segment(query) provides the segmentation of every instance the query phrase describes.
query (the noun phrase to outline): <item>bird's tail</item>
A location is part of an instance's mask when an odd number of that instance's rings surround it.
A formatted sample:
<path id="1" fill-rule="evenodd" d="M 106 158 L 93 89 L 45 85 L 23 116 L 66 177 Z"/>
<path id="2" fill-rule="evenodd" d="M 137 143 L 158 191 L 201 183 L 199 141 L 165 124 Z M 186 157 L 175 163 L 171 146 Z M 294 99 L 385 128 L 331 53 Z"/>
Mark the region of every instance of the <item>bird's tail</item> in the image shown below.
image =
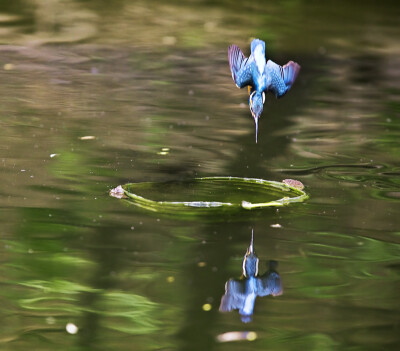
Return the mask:
<path id="1" fill-rule="evenodd" d="M 230 45 L 228 49 L 228 53 L 229 63 L 232 75 L 233 80 L 236 82 L 236 76 L 239 71 L 244 64 L 248 61 L 238 46 L 234 45 Z"/>
<path id="2" fill-rule="evenodd" d="M 287 87 L 290 88 L 296 79 L 301 67 L 300 66 L 300 65 L 295 62 L 291 61 L 290 60 L 287 64 L 282 67 L 282 77 Z"/>

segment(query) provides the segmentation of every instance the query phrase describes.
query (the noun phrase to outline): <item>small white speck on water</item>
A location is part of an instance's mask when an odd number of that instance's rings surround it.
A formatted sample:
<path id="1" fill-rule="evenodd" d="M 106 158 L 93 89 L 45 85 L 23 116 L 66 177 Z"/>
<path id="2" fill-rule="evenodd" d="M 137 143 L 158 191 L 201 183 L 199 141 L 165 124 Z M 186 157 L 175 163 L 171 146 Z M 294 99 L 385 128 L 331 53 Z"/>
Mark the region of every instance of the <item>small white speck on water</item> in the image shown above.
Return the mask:
<path id="1" fill-rule="evenodd" d="M 171 46 L 176 44 L 177 40 L 174 36 L 166 36 L 162 38 L 162 42 L 164 45 Z"/>
<path id="2" fill-rule="evenodd" d="M 66 326 L 66 331 L 70 334 L 77 334 L 77 333 L 79 329 L 76 325 L 72 323 L 68 323 Z"/>
<path id="3" fill-rule="evenodd" d="M 131 226 L 130 229 L 133 230 L 136 228 L 133 226 Z"/>
<path id="4" fill-rule="evenodd" d="M 270 227 L 273 228 L 282 228 L 282 225 L 281 225 L 277 223 L 275 224 L 271 224 Z"/>
<path id="5" fill-rule="evenodd" d="M 216 27 L 217 27 L 217 23 L 212 21 L 209 21 L 204 23 L 204 29 L 209 32 L 214 32 Z"/>
<path id="6" fill-rule="evenodd" d="M 7 71 L 13 70 L 15 68 L 14 64 L 10 63 L 6 63 L 5 65 L 4 63 L 3 69 Z"/>
<path id="7" fill-rule="evenodd" d="M 55 324 L 56 321 L 54 317 L 50 316 L 46 318 L 46 322 L 48 325 L 52 325 Z"/>

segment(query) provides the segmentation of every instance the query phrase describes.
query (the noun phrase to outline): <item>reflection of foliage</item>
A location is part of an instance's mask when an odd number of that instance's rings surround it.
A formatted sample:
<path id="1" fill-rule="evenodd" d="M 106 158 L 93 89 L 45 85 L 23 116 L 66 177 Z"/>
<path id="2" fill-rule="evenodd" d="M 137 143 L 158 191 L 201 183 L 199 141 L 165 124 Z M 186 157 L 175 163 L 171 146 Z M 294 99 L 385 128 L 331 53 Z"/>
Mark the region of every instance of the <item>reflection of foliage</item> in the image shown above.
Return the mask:
<path id="1" fill-rule="evenodd" d="M 19 283 L 20 285 L 38 290 L 34 295 L 40 294 L 39 297 L 24 298 L 19 300 L 19 304 L 22 308 L 39 312 L 49 315 L 57 315 L 63 312 L 73 316 L 78 316 L 85 312 L 96 314 L 106 317 L 107 322 L 103 323 L 103 327 L 117 330 L 124 333 L 135 334 L 144 334 L 152 332 L 158 329 L 153 315 L 157 308 L 157 304 L 140 295 L 91 288 L 84 285 L 63 280 L 43 281 L 36 280 Z M 80 294 L 84 293 L 97 294 L 97 306 L 86 307 L 80 303 Z"/>
<path id="2" fill-rule="evenodd" d="M 316 234 L 318 237 L 318 242 L 308 242 L 300 246 L 300 251 L 302 255 L 296 258 L 296 265 L 302 268 L 302 272 L 297 274 L 295 278 L 301 281 L 298 285 L 304 286 L 297 291 L 305 296 L 320 299 L 333 299 L 338 298 L 341 294 L 350 295 L 361 296 L 365 295 L 366 290 L 361 282 L 354 284 L 350 283 L 348 277 L 354 283 L 358 280 L 368 281 L 368 284 L 375 284 L 374 288 L 380 289 L 379 281 L 385 280 L 386 282 L 391 280 L 395 281 L 398 278 L 394 272 L 389 276 L 387 272 L 382 276 L 382 268 L 380 268 L 379 263 L 395 263 L 399 257 L 400 249 L 399 244 L 389 243 L 374 239 L 357 236 L 353 236 L 336 233 L 327 233 L 321 232 Z M 352 257 L 354 262 L 337 269 L 338 262 L 348 262 L 348 257 Z M 382 292 L 376 291 L 376 295 L 382 295 Z"/>
<path id="3" fill-rule="evenodd" d="M 154 317 L 154 313 L 157 307 L 157 304 L 142 296 L 120 292 L 109 292 L 104 295 L 104 310 L 96 312 L 112 318 L 112 320 L 108 320 L 106 325 L 103 326 L 122 332 L 132 334 L 140 334 L 153 332 L 157 330 L 156 320 Z"/>
<path id="4" fill-rule="evenodd" d="M 100 263 L 87 257 L 82 257 L 84 252 L 71 249 L 71 240 L 88 233 L 87 228 L 72 225 L 68 222 L 80 221 L 68 212 L 51 209 L 52 217 L 48 217 L 49 209 L 23 209 L 25 220 L 18 233 L 20 241 L 11 240 L 3 241 L 8 257 L 6 263 L 2 265 L 1 273 L 6 276 L 7 288 L 0 294 L 19 308 L 18 314 L 40 317 L 43 322 L 48 322 L 50 330 L 64 330 L 66 323 L 72 321 L 81 329 L 91 328 L 93 333 L 98 333 L 98 325 L 103 329 L 118 331 L 122 333 L 141 335 L 152 333 L 158 329 L 159 304 L 152 301 L 146 297 L 129 290 L 122 291 L 110 284 L 99 284 L 98 279 L 92 280 L 92 276 L 97 274 Z M 44 331 L 27 317 L 23 324 L 23 328 L 29 328 L 32 334 L 41 335 Z M 135 273 L 128 275 L 121 271 L 125 281 L 136 281 Z M 94 325 L 86 325 L 87 316 L 94 316 L 98 323 Z M 151 273 L 145 271 L 145 277 L 150 278 Z M 7 305 L 3 311 L 10 310 Z M 143 279 L 140 274 L 138 280 Z"/>

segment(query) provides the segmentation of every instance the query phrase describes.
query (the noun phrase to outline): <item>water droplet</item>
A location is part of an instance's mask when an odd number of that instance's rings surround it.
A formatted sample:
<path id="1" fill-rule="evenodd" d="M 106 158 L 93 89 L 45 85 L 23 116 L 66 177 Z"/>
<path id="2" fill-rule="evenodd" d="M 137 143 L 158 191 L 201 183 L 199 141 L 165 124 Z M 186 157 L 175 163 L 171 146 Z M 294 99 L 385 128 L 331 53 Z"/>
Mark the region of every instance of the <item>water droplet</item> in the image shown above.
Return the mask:
<path id="1" fill-rule="evenodd" d="M 77 326 L 76 325 L 72 323 L 68 323 L 66 326 L 66 331 L 70 334 L 76 334 L 78 331 L 79 330 Z"/>
<path id="2" fill-rule="evenodd" d="M 212 309 L 212 305 L 208 303 L 207 303 L 203 305 L 202 308 L 203 310 L 207 312 L 211 310 Z"/>
<path id="3" fill-rule="evenodd" d="M 256 332 L 251 331 L 247 333 L 246 338 L 249 341 L 253 341 L 257 339 L 257 335 Z"/>

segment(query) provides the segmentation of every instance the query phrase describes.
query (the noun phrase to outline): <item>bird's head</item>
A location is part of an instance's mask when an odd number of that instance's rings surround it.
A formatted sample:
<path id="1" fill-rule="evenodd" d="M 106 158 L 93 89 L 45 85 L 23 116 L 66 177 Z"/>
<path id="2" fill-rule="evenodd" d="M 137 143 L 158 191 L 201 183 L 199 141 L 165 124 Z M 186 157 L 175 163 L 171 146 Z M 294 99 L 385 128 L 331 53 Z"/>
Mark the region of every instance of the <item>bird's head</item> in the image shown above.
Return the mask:
<path id="1" fill-rule="evenodd" d="M 265 101 L 265 94 L 264 92 L 260 93 L 256 91 L 253 91 L 250 95 L 249 100 L 249 104 L 250 110 L 255 122 L 256 128 L 256 141 L 257 143 L 258 125 L 258 121 L 263 111 L 263 105 Z"/>
<path id="2" fill-rule="evenodd" d="M 243 260 L 243 276 L 247 278 L 251 276 L 257 276 L 258 274 L 258 268 L 259 260 L 254 251 L 253 238 L 253 234 L 250 245 L 249 248 L 248 248 Z"/>

